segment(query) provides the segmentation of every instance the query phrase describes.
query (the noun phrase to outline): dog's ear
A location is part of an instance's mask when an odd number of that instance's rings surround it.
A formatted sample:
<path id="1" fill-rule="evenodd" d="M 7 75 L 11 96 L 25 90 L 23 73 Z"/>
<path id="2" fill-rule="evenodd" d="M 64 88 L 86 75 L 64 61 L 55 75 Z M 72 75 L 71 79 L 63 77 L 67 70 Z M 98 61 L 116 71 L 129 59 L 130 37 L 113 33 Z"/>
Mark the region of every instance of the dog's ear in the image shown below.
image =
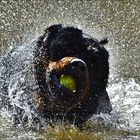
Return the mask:
<path id="1" fill-rule="evenodd" d="M 96 48 L 99 48 L 108 43 L 108 39 L 106 38 L 102 39 L 99 41 L 96 39 L 92 38 L 88 38 L 86 39 L 87 43 L 87 49 L 90 50 L 96 50 Z"/>

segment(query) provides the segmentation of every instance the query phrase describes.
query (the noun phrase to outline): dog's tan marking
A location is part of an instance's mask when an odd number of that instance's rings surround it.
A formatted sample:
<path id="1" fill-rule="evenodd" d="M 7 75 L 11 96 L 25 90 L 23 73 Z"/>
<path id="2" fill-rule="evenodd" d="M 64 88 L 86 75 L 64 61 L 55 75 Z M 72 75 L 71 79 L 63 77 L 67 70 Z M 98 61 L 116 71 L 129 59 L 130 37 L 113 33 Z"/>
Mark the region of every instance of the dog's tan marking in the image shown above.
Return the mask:
<path id="1" fill-rule="evenodd" d="M 71 60 L 75 58 L 73 57 L 64 57 L 64 58 L 58 61 L 54 62 L 50 61 L 48 65 L 44 65 L 45 69 L 49 69 L 50 71 L 55 70 L 59 70 L 63 68 L 67 65 L 71 63 L 69 62 L 73 61 Z"/>

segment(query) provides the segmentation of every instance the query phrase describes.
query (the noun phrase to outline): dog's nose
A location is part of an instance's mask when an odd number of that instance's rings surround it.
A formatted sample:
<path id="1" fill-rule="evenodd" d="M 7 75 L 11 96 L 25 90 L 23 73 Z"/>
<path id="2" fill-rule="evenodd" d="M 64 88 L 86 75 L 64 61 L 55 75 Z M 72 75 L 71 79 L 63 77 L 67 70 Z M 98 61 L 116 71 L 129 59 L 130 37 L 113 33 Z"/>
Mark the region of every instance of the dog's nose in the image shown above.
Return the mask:
<path id="1" fill-rule="evenodd" d="M 82 60 L 78 58 L 73 58 L 70 63 L 70 65 L 71 63 L 73 67 L 71 68 L 76 68 L 78 70 L 76 71 L 82 73 L 85 72 L 87 70 L 87 66 L 85 62 Z"/>

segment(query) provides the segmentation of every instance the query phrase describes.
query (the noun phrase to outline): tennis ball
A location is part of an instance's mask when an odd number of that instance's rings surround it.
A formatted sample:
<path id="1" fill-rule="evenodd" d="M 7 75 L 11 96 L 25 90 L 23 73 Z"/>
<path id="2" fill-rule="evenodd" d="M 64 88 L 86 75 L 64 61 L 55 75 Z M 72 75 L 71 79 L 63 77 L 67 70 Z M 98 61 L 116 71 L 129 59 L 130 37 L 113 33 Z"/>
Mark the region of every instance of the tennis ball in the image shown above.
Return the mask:
<path id="1" fill-rule="evenodd" d="M 67 88 L 73 91 L 73 92 L 76 91 L 76 83 L 75 79 L 71 76 L 67 75 L 61 75 L 59 79 L 60 83 Z"/>

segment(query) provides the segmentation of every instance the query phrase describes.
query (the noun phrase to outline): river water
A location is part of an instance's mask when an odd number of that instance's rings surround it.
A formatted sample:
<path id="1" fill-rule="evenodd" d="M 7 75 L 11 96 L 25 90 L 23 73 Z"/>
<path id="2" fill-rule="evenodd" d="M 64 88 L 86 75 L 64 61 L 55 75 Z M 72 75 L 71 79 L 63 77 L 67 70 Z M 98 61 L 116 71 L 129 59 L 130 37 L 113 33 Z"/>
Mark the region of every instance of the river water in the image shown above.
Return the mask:
<path id="1" fill-rule="evenodd" d="M 27 45 L 34 39 L 41 34 L 44 29 L 50 25 L 58 23 L 61 23 L 65 25 L 72 25 L 77 27 L 96 38 L 108 37 L 109 43 L 106 47 L 110 54 L 110 73 L 109 84 L 107 89 L 110 97 L 113 108 L 113 110 L 110 115 L 104 114 L 94 115 L 85 125 L 81 131 L 73 126 L 65 126 L 61 123 L 54 127 L 55 128 L 48 127 L 42 132 L 36 132 L 32 130 L 25 130 L 21 128 L 16 129 L 12 127 L 11 123 L 5 110 L 0 111 L 1 113 L 0 124 L 0 140 L 26 140 L 39 139 L 37 140 L 58 139 L 87 139 L 85 140 L 96 139 L 98 140 L 103 139 L 123 139 L 121 140 L 129 139 L 136 140 L 140 139 L 140 67 L 140 0 L 123 0 L 125 1 L 117 0 L 79 0 L 75 1 L 69 0 L 31 0 L 33 1 L 25 0 L 0 0 L 0 48 L 1 56 L 11 47 L 16 46 Z"/>

